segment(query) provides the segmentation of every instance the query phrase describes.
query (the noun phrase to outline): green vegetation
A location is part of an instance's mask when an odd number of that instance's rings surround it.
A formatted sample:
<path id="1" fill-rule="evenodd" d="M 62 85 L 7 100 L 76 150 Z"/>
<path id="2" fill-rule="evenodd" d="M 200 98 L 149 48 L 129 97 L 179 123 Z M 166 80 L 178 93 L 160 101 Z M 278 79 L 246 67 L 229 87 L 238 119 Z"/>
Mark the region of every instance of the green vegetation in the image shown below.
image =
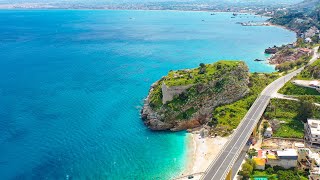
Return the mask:
<path id="1" fill-rule="evenodd" d="M 250 148 L 247 154 L 249 155 L 249 158 L 251 158 L 258 155 L 258 151 L 257 153 L 256 149 L 252 148 L 251 150 Z"/>
<path id="2" fill-rule="evenodd" d="M 304 55 L 298 59 L 294 61 L 288 61 L 280 64 L 276 66 L 276 70 L 278 70 L 280 72 L 285 72 L 293 69 L 302 67 L 302 66 L 307 64 L 309 61 L 311 57 L 308 55 Z M 292 49 L 288 49 L 286 50 L 293 51 Z"/>
<path id="3" fill-rule="evenodd" d="M 266 119 L 275 120 L 281 123 L 274 131 L 273 137 L 292 138 L 303 138 L 304 134 L 304 129 L 303 122 L 308 118 L 320 118 L 320 108 L 315 106 L 307 99 L 303 99 L 300 101 L 296 101 L 280 99 L 272 99 L 264 115 Z"/>
<path id="4" fill-rule="evenodd" d="M 243 175 L 243 179 L 249 179 L 252 174 L 253 170 L 254 170 L 256 165 L 254 161 L 251 159 L 247 159 L 245 163 L 243 164 L 242 165 L 241 171 L 239 171 L 239 173 L 242 177 Z"/>
<path id="5" fill-rule="evenodd" d="M 317 60 L 313 63 L 312 64 L 307 66 L 297 77 L 297 79 L 308 80 L 310 80 L 320 78 L 320 59 Z"/>
<path id="6" fill-rule="evenodd" d="M 254 73 L 250 75 L 250 82 L 249 86 L 250 90 L 249 94 L 243 98 L 231 104 L 220 106 L 216 108 L 213 112 L 213 117 L 211 123 L 210 121 L 208 125 L 215 126 L 214 132 L 221 136 L 225 136 L 231 134 L 232 130 L 236 128 L 251 106 L 260 93 L 266 86 L 279 77 L 279 75 L 275 73 L 271 74 L 262 74 Z"/>
<path id="7" fill-rule="evenodd" d="M 315 5 L 311 5 L 311 7 L 305 7 L 307 8 L 300 7 L 297 9 L 294 7 L 284 11 L 280 10 L 275 13 L 274 17 L 269 20 L 270 22 L 287 27 L 296 31 L 300 33 L 304 32 L 313 26 L 317 27 L 319 30 L 320 26 L 320 7 Z"/>
<path id="8" fill-rule="evenodd" d="M 298 96 L 296 97 L 297 99 L 302 100 L 306 99 L 310 102 L 312 103 L 316 103 L 320 104 L 320 95 L 305 95 L 303 96 Z"/>
<path id="9" fill-rule="evenodd" d="M 157 109 L 161 107 L 162 105 L 162 92 L 161 88 L 162 80 L 160 80 L 160 82 L 159 80 L 153 89 L 153 91 L 151 91 L 149 96 L 150 98 L 150 106 L 153 108 Z"/>
<path id="10" fill-rule="evenodd" d="M 302 87 L 295 85 L 291 82 L 287 82 L 279 91 L 279 93 L 287 95 L 320 95 L 320 93 L 316 90 L 311 88 L 303 87 Z M 319 59 L 313 63 L 312 64 L 307 66 L 296 78 L 296 79 L 303 80 L 311 80 L 319 78 L 320 74 L 320 59 Z M 320 101 L 316 101 L 314 102 L 318 102 Z M 317 97 L 314 98 L 318 99 Z"/>
<path id="11" fill-rule="evenodd" d="M 320 95 L 320 93 L 316 90 L 312 88 L 303 87 L 299 86 L 296 85 L 291 82 L 287 82 L 279 91 L 279 93 L 287 95 Z"/>
<path id="12" fill-rule="evenodd" d="M 150 91 L 148 99 L 148 115 L 152 114 L 152 118 L 155 118 L 160 121 L 167 123 L 165 127 L 179 127 L 176 129 L 186 129 L 195 127 L 205 123 L 212 117 L 212 112 L 214 108 L 220 105 L 234 102 L 246 95 L 249 89 L 249 74 L 247 65 L 241 61 L 220 61 L 213 64 L 208 64 L 208 65 L 201 63 L 198 68 L 185 70 L 170 71 L 168 75 L 164 77 L 155 83 Z M 166 97 L 173 99 L 164 103 L 163 103 L 163 92 Z M 162 90 L 163 85 L 167 85 L 166 90 Z M 187 87 L 182 87 L 187 85 Z"/>
<path id="13" fill-rule="evenodd" d="M 211 81 L 217 77 L 220 77 L 224 72 L 229 71 L 233 69 L 238 66 L 240 62 L 238 61 L 221 61 L 211 64 L 206 64 L 200 63 L 200 64 L 199 68 L 182 70 L 174 71 L 170 71 L 168 75 L 164 78 L 163 82 L 168 86 L 180 86 L 192 84 L 202 83 L 206 83 L 210 81 Z"/>
<path id="14" fill-rule="evenodd" d="M 308 178 L 308 173 L 304 171 L 298 170 L 293 168 L 289 169 L 285 169 L 279 166 L 275 166 L 273 167 L 266 165 L 266 166 L 265 170 L 254 170 L 251 175 L 250 177 L 252 178 L 257 177 L 266 177 L 270 180 L 307 180 Z"/>

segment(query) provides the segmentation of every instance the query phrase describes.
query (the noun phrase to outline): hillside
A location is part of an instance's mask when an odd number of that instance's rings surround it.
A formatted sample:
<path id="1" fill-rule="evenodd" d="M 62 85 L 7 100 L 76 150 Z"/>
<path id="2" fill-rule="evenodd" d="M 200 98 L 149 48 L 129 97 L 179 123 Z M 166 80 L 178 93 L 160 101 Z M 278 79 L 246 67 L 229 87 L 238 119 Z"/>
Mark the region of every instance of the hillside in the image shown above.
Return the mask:
<path id="1" fill-rule="evenodd" d="M 285 10 L 281 10 L 275 13 L 274 17 L 272 17 L 269 21 L 274 24 L 281 25 L 293 30 L 300 34 L 300 33 L 304 33 L 308 30 L 313 27 L 320 29 L 320 0 L 306 0 Z"/>
<path id="2" fill-rule="evenodd" d="M 238 100 L 245 96 L 249 91 L 249 77 L 248 68 L 243 61 L 220 61 L 213 64 L 200 64 L 200 67 L 193 69 L 170 71 L 168 75 L 162 78 L 152 85 L 141 112 L 144 123 L 152 130 L 169 130 L 174 131 L 196 127 L 209 121 L 212 119 L 212 112 L 215 107 L 226 104 L 229 104 Z"/>

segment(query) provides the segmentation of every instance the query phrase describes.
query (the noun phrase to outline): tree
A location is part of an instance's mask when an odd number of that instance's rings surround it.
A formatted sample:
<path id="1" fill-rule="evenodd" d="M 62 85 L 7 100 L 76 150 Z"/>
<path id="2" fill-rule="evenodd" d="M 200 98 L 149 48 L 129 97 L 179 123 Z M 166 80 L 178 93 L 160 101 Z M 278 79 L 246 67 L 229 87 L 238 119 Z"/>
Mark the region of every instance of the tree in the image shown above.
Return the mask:
<path id="1" fill-rule="evenodd" d="M 278 176 L 278 179 L 281 180 L 300 180 L 300 177 L 295 174 L 292 170 L 281 170 L 277 172 Z"/>
<path id="2" fill-rule="evenodd" d="M 199 67 L 200 65 L 199 70 L 199 74 L 204 74 L 206 71 L 206 67 L 204 63 L 200 63 Z"/>
<path id="3" fill-rule="evenodd" d="M 266 169 L 266 172 L 271 175 L 274 174 L 274 169 L 271 167 L 270 167 Z"/>
<path id="4" fill-rule="evenodd" d="M 205 65 L 204 63 L 200 63 L 199 65 L 202 69 L 203 67 L 204 69 Z"/>
<path id="5" fill-rule="evenodd" d="M 239 173 L 242 177 L 243 175 L 243 179 L 249 179 L 253 171 L 253 167 L 248 163 L 247 162 L 242 165 L 242 169 Z"/>
<path id="6" fill-rule="evenodd" d="M 255 167 L 255 162 L 253 160 L 249 159 L 242 165 L 242 169 L 239 173 L 242 177 L 243 175 L 243 179 L 249 179 L 252 174 L 253 170 Z"/>
<path id="7" fill-rule="evenodd" d="M 313 103 L 308 100 L 309 99 L 301 98 L 300 100 L 299 117 L 303 122 L 306 122 L 308 118 L 310 118 L 311 117 L 313 113 L 314 107 Z"/>
<path id="8" fill-rule="evenodd" d="M 252 148 L 253 149 L 249 149 L 248 154 L 250 158 L 251 158 L 258 155 L 258 151 L 257 153 L 256 149 Z"/>

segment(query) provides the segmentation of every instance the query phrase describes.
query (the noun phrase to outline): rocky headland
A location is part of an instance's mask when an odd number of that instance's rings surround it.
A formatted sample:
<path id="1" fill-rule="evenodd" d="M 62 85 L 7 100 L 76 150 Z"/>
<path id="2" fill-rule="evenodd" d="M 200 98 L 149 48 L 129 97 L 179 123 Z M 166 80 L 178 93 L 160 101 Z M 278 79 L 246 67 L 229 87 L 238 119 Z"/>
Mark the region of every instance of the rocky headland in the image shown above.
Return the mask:
<path id="1" fill-rule="evenodd" d="M 213 64 L 200 64 L 199 68 L 174 71 L 170 71 L 168 75 L 163 77 L 152 85 L 148 95 L 144 102 L 143 108 L 141 111 L 141 115 L 144 122 L 151 130 L 166 130 L 177 131 L 197 127 L 206 123 L 212 119 L 212 115 L 214 108 L 221 105 L 233 103 L 246 95 L 249 91 L 249 74 L 247 65 L 241 61 L 220 61 Z"/>

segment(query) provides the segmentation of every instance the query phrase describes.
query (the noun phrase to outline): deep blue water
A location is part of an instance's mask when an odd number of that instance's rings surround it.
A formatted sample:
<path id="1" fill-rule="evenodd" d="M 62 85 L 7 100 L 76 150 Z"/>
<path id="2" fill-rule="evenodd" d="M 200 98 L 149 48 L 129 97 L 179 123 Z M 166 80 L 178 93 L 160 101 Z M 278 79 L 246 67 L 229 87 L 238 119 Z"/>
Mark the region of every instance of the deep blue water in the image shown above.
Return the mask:
<path id="1" fill-rule="evenodd" d="M 231 13 L 220 13 L 214 16 L 206 12 L 134 11 L 68 10 L 0 10 L 0 179 L 156 179 L 167 179 L 182 170 L 186 160 L 186 149 L 187 139 L 184 132 L 175 133 L 151 132 L 144 126 L 139 117 L 139 110 L 151 84 L 172 69 L 196 67 L 201 62 L 208 63 L 223 59 L 241 59 L 247 62 L 251 71 L 272 72 L 275 67 L 262 63 L 254 62 L 254 58 L 265 58 L 264 48 L 294 41 L 295 33 L 276 27 L 244 27 L 234 22 L 254 20 L 265 20 L 265 18 L 250 16 L 231 18 Z"/>

